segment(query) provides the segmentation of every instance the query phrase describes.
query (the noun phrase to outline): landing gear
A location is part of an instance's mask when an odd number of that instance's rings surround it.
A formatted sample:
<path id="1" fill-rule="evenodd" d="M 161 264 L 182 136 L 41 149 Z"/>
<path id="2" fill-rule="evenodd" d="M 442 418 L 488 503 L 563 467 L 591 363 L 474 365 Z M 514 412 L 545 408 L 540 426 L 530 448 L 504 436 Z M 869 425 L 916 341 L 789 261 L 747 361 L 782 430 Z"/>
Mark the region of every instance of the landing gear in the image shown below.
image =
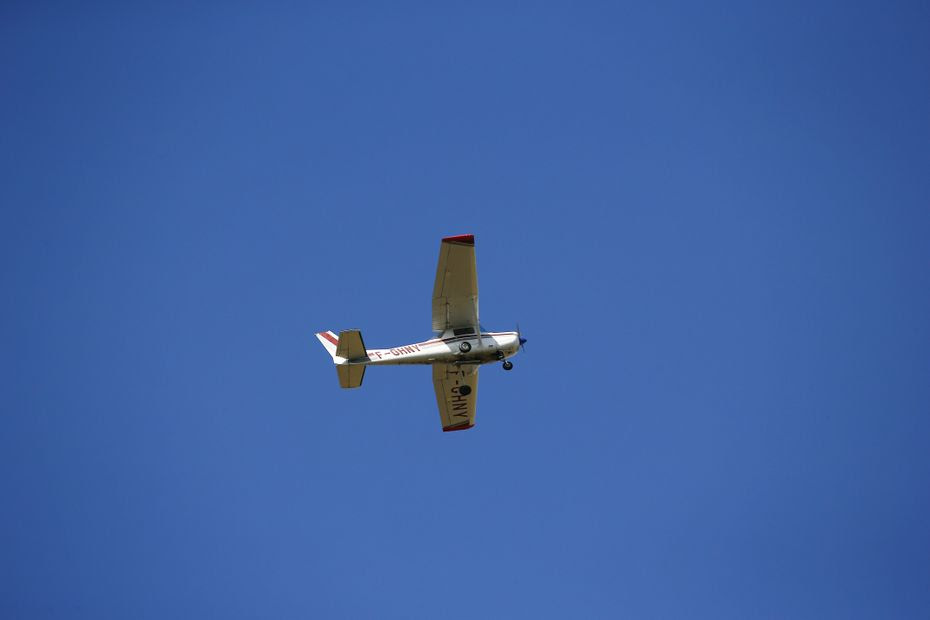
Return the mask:
<path id="1" fill-rule="evenodd" d="M 467 342 L 462 342 L 459 346 L 460 351 L 464 353 L 466 353 L 470 351 L 472 347 L 470 343 L 466 341 Z"/>
<path id="2" fill-rule="evenodd" d="M 513 363 L 508 360 L 504 362 L 502 366 L 505 371 L 510 371 L 513 367 Z"/>

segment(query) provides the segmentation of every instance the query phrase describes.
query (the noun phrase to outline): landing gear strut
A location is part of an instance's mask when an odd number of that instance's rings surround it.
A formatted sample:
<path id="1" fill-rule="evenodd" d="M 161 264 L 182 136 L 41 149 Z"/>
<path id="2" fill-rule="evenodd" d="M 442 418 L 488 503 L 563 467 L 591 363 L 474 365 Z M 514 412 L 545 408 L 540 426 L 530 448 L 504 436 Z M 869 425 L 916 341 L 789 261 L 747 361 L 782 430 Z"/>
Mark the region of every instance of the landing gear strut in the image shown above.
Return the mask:
<path id="1" fill-rule="evenodd" d="M 507 371 L 511 370 L 513 367 L 513 363 L 508 360 L 503 363 L 503 369 Z"/>

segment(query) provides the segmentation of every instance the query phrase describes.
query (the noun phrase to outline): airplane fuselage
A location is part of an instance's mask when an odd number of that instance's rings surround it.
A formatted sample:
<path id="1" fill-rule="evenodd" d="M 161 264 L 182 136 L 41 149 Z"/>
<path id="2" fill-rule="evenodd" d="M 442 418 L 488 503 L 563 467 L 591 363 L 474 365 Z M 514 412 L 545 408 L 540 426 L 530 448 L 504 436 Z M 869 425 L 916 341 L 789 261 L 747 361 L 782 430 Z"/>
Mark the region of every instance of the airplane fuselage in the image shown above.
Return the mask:
<path id="1" fill-rule="evenodd" d="M 500 361 L 512 356 L 519 350 L 520 345 L 518 332 L 482 332 L 480 338 L 476 333 L 455 336 L 452 332 L 448 332 L 439 337 L 426 341 L 385 349 L 366 349 L 368 360 L 348 360 L 340 363 L 376 365 L 433 364 L 482 364 Z"/>

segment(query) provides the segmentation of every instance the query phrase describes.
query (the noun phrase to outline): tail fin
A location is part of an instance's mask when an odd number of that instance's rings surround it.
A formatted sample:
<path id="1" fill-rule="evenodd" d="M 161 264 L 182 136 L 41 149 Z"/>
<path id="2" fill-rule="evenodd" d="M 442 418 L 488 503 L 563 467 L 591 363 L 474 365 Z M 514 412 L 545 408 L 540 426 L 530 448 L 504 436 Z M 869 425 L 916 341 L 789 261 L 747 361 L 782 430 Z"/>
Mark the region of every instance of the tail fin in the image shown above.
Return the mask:
<path id="1" fill-rule="evenodd" d="M 331 331 L 326 331 L 315 334 L 330 355 L 333 357 L 334 363 L 335 361 L 338 342 L 338 337 Z"/>
<path id="2" fill-rule="evenodd" d="M 329 353 L 337 367 L 337 373 L 341 388 L 356 388 L 361 386 L 365 370 L 365 364 L 369 359 L 359 330 L 342 330 L 337 337 L 332 331 L 316 333 L 317 337 Z"/>

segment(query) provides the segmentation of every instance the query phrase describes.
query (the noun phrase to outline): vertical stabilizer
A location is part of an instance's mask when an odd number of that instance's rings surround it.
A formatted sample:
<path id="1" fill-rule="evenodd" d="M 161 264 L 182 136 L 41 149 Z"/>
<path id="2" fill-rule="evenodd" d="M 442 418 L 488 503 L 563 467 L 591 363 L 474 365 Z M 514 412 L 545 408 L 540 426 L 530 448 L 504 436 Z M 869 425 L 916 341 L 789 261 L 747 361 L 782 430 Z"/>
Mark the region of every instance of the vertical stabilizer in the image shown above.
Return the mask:
<path id="1" fill-rule="evenodd" d="M 316 336 L 330 355 L 335 360 L 338 342 L 338 338 L 334 332 L 330 331 L 316 333 Z"/>

